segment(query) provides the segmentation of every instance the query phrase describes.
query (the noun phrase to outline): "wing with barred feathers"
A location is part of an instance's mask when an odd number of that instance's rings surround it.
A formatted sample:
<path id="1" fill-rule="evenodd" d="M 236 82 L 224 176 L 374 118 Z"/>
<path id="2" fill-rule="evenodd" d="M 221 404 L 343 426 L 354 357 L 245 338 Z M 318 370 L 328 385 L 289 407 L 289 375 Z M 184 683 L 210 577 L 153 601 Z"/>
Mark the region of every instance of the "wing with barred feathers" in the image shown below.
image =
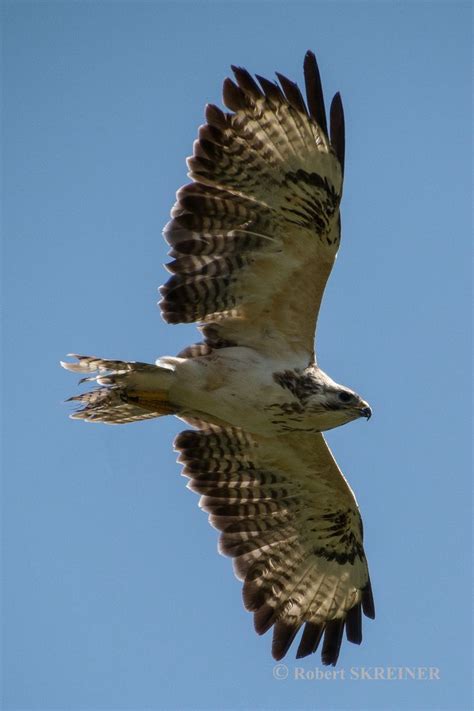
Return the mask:
<path id="1" fill-rule="evenodd" d="M 331 139 L 329 139 L 319 72 L 314 55 L 308 51 L 304 64 L 307 106 L 296 84 L 278 74 L 280 86 L 257 75 L 259 85 L 245 69 L 233 67 L 237 84 L 226 78 L 223 90 L 224 103 L 234 113 L 225 113 L 215 106 L 206 106 L 206 125 L 200 127 L 193 155 L 188 161 L 192 183 L 181 188 L 164 233 L 174 259 L 168 266 L 173 275 L 160 290 L 163 297 L 160 303 L 164 319 L 171 323 L 196 321 L 201 323 L 206 344 L 212 348 L 233 344 L 248 346 L 262 352 L 297 352 L 313 357 L 315 325 L 324 289 L 335 258 L 340 238 L 339 206 L 342 190 L 344 154 L 344 124 L 342 104 L 338 93 L 332 101 L 330 113 Z"/>
<path id="2" fill-rule="evenodd" d="M 335 665 L 338 657 L 344 629 L 348 640 L 357 644 L 362 641 L 361 610 L 369 617 L 374 618 L 374 607 L 367 565 L 362 542 L 362 524 L 354 495 L 336 464 L 322 435 L 293 434 L 280 437 L 278 441 L 259 438 L 236 429 L 212 427 L 201 424 L 201 431 L 185 431 L 176 438 L 175 446 L 184 465 L 183 474 L 191 479 L 187 487 L 202 495 L 200 506 L 209 513 L 210 523 L 221 531 L 220 552 L 234 558 L 234 571 L 243 582 L 243 597 L 246 608 L 253 612 L 256 631 L 261 635 L 273 626 L 272 654 L 277 661 L 285 655 L 299 630 L 304 626 L 296 657 L 303 657 L 315 652 L 323 635 L 322 663 Z"/>

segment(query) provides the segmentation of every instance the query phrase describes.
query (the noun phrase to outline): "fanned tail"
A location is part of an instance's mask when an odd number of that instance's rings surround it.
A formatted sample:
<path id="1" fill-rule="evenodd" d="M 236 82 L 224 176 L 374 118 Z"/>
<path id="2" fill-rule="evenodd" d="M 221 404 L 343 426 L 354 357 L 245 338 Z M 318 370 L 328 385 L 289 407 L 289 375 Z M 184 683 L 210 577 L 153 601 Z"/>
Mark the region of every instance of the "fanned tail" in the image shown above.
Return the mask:
<path id="1" fill-rule="evenodd" d="M 101 387 L 72 397 L 67 400 L 79 403 L 82 408 L 72 414 L 70 418 L 112 424 L 122 424 L 176 413 L 176 409 L 169 399 L 169 390 L 174 378 L 174 370 L 171 362 L 161 365 L 153 365 L 145 363 L 102 359 L 94 357 L 68 354 L 77 359 L 76 363 L 61 362 L 62 367 L 70 371 L 86 375 L 79 382 L 95 382 Z"/>

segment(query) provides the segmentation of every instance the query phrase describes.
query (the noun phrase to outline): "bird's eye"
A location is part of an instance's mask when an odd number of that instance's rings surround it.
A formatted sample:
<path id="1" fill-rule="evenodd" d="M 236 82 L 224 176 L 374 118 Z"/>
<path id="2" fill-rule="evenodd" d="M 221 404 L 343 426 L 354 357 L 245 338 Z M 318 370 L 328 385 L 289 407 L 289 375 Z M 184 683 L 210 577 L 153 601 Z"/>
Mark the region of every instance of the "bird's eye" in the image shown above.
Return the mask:
<path id="1" fill-rule="evenodd" d="M 338 398 L 339 396 L 339 400 L 345 403 L 346 403 L 350 402 L 353 398 L 353 397 L 350 393 L 346 392 L 340 392 Z"/>

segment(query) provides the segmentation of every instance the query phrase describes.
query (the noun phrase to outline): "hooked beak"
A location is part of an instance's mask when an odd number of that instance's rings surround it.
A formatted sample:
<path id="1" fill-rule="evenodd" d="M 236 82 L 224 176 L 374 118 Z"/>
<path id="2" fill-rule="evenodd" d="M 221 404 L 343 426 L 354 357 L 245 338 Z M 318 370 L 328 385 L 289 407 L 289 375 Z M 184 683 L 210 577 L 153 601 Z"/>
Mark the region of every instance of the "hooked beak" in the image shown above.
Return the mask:
<path id="1" fill-rule="evenodd" d="M 362 401 L 361 401 L 359 409 L 359 413 L 361 417 L 365 417 L 368 421 L 372 415 L 372 411 L 370 407 L 366 402 Z"/>

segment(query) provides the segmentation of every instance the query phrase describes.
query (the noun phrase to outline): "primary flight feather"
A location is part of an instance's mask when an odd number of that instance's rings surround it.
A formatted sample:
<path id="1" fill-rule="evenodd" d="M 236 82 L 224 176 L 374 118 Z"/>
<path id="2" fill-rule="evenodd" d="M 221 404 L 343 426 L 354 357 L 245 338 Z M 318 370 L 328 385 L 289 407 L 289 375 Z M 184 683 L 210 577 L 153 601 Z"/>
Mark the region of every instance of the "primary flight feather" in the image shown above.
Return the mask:
<path id="1" fill-rule="evenodd" d="M 210 104 L 188 165 L 192 182 L 179 190 L 164 236 L 171 247 L 170 278 L 161 289 L 161 313 L 167 323 L 198 322 L 204 339 L 173 357 L 159 358 L 154 365 L 81 356 L 63 367 L 84 374 L 99 387 L 72 398 L 82 406 L 71 417 L 115 424 L 172 414 L 194 427 L 178 435 L 175 444 L 191 489 L 201 495 L 200 506 L 208 513 L 211 524 L 221 531 L 220 552 L 233 557 L 235 574 L 243 581 L 244 606 L 253 612 L 256 631 L 261 634 L 273 627 L 272 655 L 281 660 L 302 627 L 297 657 L 310 655 L 322 641 L 322 663 L 336 664 L 345 627 L 347 640 L 359 644 L 362 638 L 361 613 L 374 618 L 374 606 L 363 544 L 362 523 L 356 501 L 321 432 L 372 414 L 369 405 L 354 391 L 335 382 L 317 366 L 314 350 L 315 328 L 321 300 L 340 243 L 340 206 L 344 166 L 344 116 L 339 93 L 332 100 L 328 133 L 321 82 L 314 54 L 308 51 L 304 63 L 306 104 L 297 85 L 278 73 L 279 85 L 257 75 L 257 82 L 244 68 L 232 67 L 236 81 L 224 80 L 223 98 L 229 114 Z"/>

